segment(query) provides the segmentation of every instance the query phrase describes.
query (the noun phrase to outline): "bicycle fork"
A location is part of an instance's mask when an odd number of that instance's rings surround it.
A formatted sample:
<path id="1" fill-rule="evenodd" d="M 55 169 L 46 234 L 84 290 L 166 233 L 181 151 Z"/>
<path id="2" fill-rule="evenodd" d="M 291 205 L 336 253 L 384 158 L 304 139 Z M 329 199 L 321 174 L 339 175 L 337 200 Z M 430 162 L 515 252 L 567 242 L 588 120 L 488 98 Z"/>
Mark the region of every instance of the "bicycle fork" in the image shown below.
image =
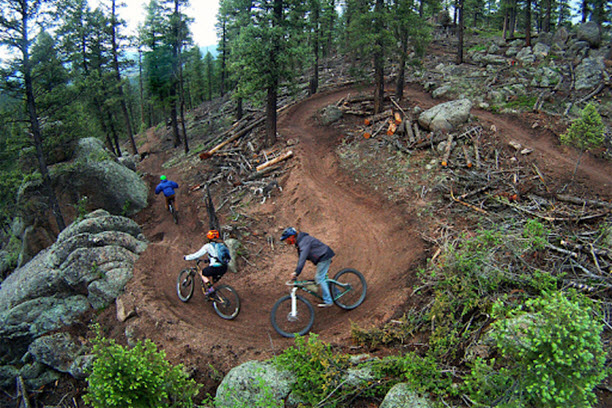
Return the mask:
<path id="1" fill-rule="evenodd" d="M 293 287 L 290 294 L 291 298 L 291 310 L 289 314 L 288 318 L 292 320 L 297 320 L 297 296 L 296 292 L 298 291 L 297 287 Z"/>

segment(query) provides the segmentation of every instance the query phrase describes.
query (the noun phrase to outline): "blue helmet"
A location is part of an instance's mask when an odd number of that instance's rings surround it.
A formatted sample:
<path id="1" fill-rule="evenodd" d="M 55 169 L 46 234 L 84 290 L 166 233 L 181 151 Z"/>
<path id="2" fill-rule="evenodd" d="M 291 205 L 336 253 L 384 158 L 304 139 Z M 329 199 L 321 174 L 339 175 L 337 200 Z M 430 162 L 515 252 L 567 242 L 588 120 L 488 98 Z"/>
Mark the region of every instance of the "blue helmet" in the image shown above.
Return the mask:
<path id="1" fill-rule="evenodd" d="M 291 236 L 297 235 L 297 233 L 296 229 L 292 227 L 287 227 L 283 232 L 280 238 L 281 241 L 283 241 Z"/>

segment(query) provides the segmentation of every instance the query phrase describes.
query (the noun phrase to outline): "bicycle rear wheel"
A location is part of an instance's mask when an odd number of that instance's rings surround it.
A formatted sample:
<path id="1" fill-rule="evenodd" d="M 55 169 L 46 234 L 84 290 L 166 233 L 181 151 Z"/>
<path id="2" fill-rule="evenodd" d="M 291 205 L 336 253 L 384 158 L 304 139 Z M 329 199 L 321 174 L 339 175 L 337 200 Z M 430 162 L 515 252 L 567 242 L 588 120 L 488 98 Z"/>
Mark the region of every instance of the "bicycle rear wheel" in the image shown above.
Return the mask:
<path id="1" fill-rule="evenodd" d="M 169 205 L 169 209 L 171 213 L 175 224 L 178 224 L 178 214 L 175 208 L 173 203 Z"/>
<path id="2" fill-rule="evenodd" d="M 312 328 L 314 321 L 314 309 L 310 302 L 301 296 L 296 296 L 296 314 L 292 316 L 292 300 L 290 295 L 286 295 L 278 300 L 274 305 L 271 312 L 271 323 L 274 328 L 280 335 L 290 338 L 295 337 L 295 335 L 304 335 Z"/>
<path id="3" fill-rule="evenodd" d="M 176 287 L 178 296 L 181 301 L 185 302 L 189 301 L 193 294 L 195 285 L 194 278 L 196 274 L 192 267 L 181 271 L 178 276 L 177 281 L 177 285 Z"/>
<path id="4" fill-rule="evenodd" d="M 367 284 L 364 277 L 358 270 L 347 268 L 338 272 L 335 276 L 333 280 L 329 281 L 329 285 L 334 303 L 343 309 L 347 310 L 351 310 L 359 306 L 364 300 L 366 296 Z"/>
<path id="5" fill-rule="evenodd" d="M 215 293 L 212 295 L 213 307 L 216 313 L 222 318 L 228 320 L 232 320 L 238 315 L 240 308 L 240 300 L 236 291 L 228 285 L 220 285 L 215 289 Z"/>

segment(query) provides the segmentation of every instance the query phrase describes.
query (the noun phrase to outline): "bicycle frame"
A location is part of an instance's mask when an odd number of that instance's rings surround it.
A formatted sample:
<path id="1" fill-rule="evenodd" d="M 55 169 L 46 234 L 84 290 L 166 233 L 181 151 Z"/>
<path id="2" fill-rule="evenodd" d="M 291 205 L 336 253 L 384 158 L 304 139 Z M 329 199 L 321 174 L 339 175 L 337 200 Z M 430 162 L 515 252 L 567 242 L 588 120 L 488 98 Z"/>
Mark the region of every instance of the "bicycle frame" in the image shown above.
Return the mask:
<path id="1" fill-rule="evenodd" d="M 297 290 L 299 289 L 306 292 L 315 297 L 322 300 L 322 296 L 317 292 L 311 290 L 307 287 L 312 284 L 319 285 L 313 280 L 305 280 L 301 281 L 295 281 L 291 294 L 292 300 L 292 316 L 295 310 L 294 306 L 296 302 L 295 299 Z M 328 278 L 327 281 L 328 285 L 330 284 L 334 284 L 343 288 L 349 288 L 349 290 L 341 293 L 333 300 L 339 299 L 351 290 L 352 290 L 351 285 L 339 282 L 333 279 Z"/>

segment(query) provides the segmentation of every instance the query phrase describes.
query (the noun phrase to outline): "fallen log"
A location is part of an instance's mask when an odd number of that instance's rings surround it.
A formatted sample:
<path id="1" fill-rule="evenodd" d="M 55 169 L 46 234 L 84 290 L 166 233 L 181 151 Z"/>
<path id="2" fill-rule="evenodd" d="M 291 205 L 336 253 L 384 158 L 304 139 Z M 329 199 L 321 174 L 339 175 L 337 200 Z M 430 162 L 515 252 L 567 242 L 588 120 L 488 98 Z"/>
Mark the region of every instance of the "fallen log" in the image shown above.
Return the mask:
<path id="1" fill-rule="evenodd" d="M 612 204 L 604 201 L 594 200 L 582 199 L 577 197 L 561 194 L 557 194 L 556 197 L 558 200 L 582 206 L 587 206 L 602 207 L 612 209 Z"/>
<path id="2" fill-rule="evenodd" d="M 289 151 L 279 156 L 264 163 L 256 167 L 256 171 L 260 171 L 268 167 L 280 162 L 289 158 L 293 155 L 292 151 Z"/>
<path id="3" fill-rule="evenodd" d="M 230 143 L 245 135 L 246 134 L 255 127 L 263 122 L 267 118 L 262 117 L 249 125 L 240 131 L 208 151 L 200 153 L 199 156 L 202 160 L 212 157 L 215 153 Z"/>

